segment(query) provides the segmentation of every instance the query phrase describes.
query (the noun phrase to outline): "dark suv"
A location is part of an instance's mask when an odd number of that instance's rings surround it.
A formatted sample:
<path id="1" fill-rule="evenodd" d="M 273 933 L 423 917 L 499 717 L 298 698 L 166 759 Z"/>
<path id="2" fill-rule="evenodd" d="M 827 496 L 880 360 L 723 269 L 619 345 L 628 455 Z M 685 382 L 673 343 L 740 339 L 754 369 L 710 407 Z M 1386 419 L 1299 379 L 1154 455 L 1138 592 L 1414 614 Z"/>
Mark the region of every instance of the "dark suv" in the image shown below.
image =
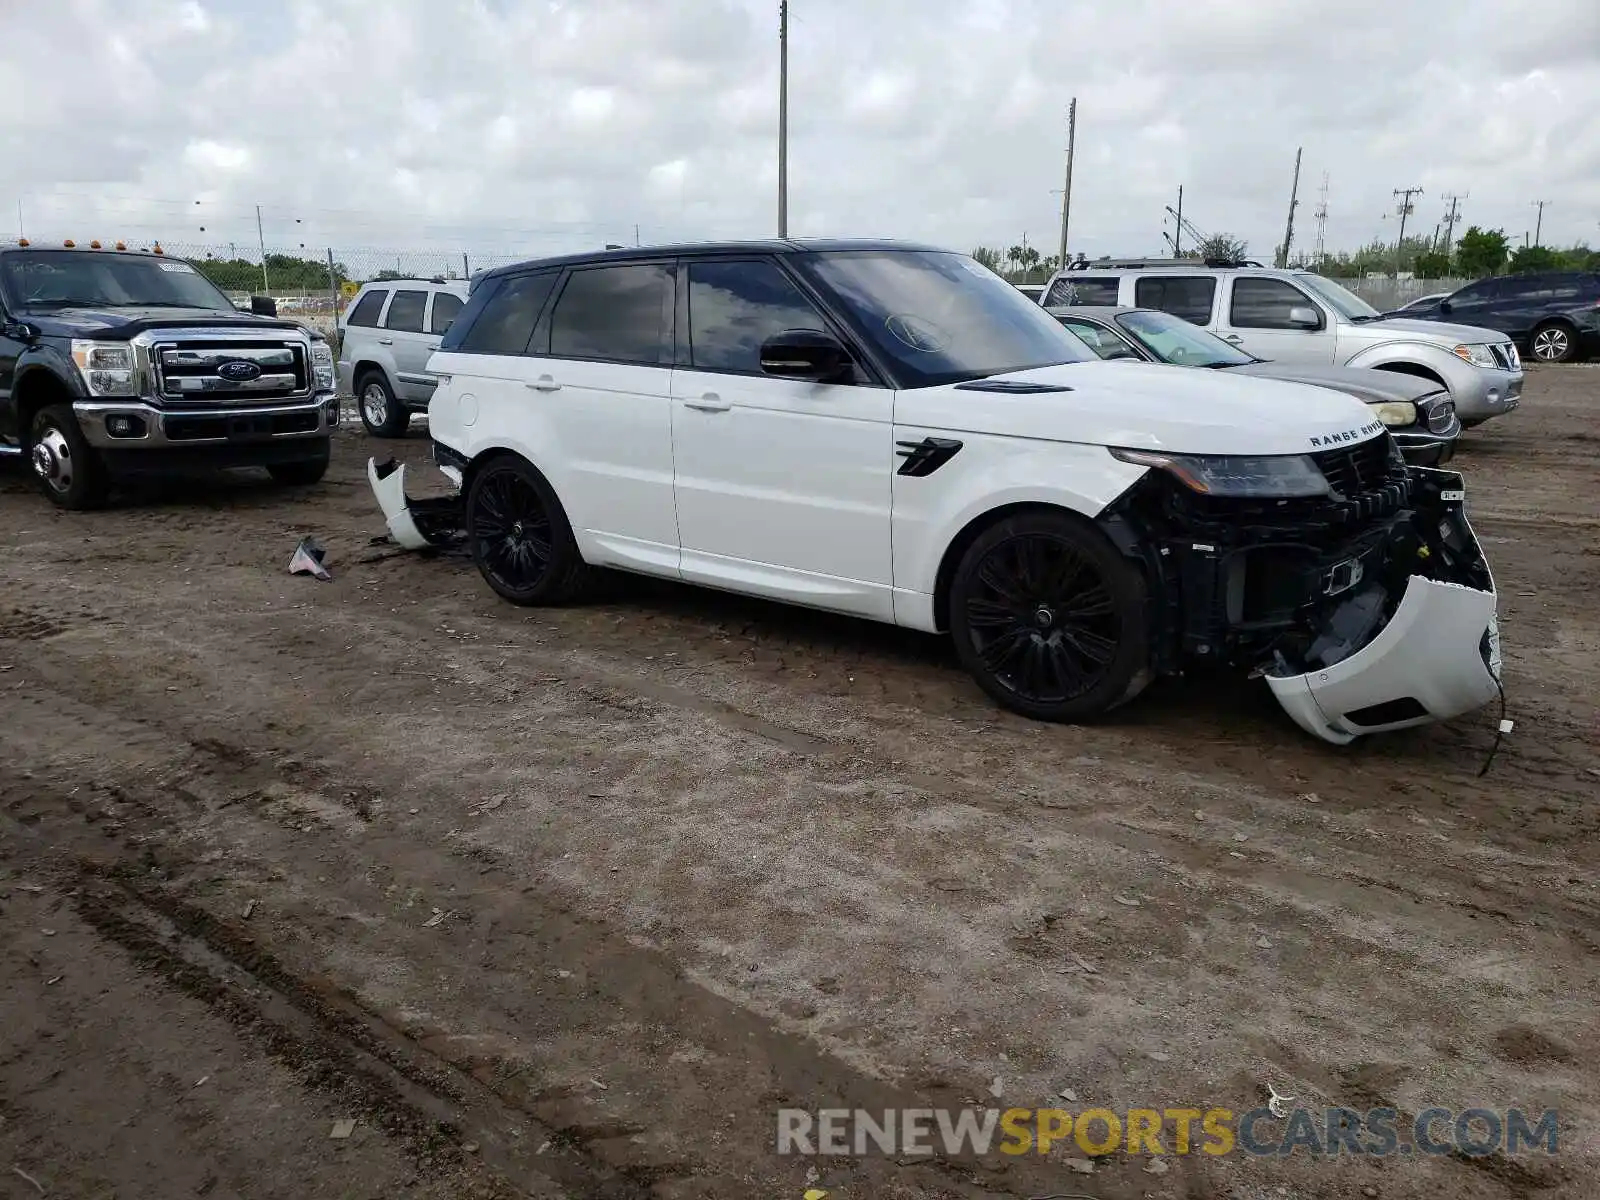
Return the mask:
<path id="1" fill-rule="evenodd" d="M 1494 277 L 1473 283 L 1420 310 L 1406 310 L 1404 317 L 1474 326 L 1503 332 L 1521 344 L 1535 361 L 1550 363 L 1565 362 L 1600 350 L 1600 272 L 1560 271 Z"/>

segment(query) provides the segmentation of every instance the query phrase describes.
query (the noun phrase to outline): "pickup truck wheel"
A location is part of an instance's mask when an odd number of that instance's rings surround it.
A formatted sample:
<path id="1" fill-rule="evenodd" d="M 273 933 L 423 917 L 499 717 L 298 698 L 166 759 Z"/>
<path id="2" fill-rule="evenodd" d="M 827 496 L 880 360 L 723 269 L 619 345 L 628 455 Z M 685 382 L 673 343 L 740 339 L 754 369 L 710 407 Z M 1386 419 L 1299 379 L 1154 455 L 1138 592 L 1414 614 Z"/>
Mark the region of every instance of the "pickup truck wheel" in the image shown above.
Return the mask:
<path id="1" fill-rule="evenodd" d="M 89 510 L 104 506 L 109 493 L 109 480 L 104 464 L 83 437 L 70 404 L 57 404 L 45 407 L 34 416 L 30 432 L 30 462 L 35 477 L 46 496 L 59 507 L 71 510 Z"/>
<path id="2" fill-rule="evenodd" d="M 361 418 L 365 427 L 371 435 L 387 438 L 403 437 L 409 427 L 410 413 L 397 400 L 386 378 L 381 371 L 368 371 L 357 381 L 356 388 Z"/>
<path id="3" fill-rule="evenodd" d="M 1530 340 L 1530 353 L 1537 361 L 1547 363 L 1564 363 L 1575 357 L 1577 349 L 1577 341 L 1568 327 L 1559 323 L 1549 323 L 1535 329 Z"/>
<path id="4" fill-rule="evenodd" d="M 288 486 L 308 486 L 319 482 L 325 475 L 330 462 L 330 448 L 325 442 L 320 453 L 312 457 L 297 461 L 269 464 L 267 469 L 272 479 L 277 483 Z"/>
<path id="5" fill-rule="evenodd" d="M 557 604 L 575 598 L 583 589 L 589 574 L 558 498 L 542 474 L 522 458 L 506 454 L 485 464 L 474 474 L 467 494 L 466 522 L 474 560 L 485 580 L 498 595 L 515 604 L 527 606 Z"/>
<path id="6" fill-rule="evenodd" d="M 1097 530 L 1066 513 L 1030 512 L 999 521 L 979 535 L 966 550 L 954 576 L 950 599 L 950 625 L 958 657 L 983 689 L 1003 705 L 1033 719 L 1072 723 L 1097 716 L 1136 696 L 1150 679 L 1146 608 L 1147 590 L 1142 574 Z"/>

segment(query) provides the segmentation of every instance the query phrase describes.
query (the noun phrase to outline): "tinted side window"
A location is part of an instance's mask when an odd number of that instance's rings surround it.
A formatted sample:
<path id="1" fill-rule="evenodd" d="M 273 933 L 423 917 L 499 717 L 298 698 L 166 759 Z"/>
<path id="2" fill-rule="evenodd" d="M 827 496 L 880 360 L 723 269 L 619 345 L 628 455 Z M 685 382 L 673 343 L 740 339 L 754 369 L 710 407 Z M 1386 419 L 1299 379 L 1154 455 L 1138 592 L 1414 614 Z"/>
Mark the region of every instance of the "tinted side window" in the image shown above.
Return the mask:
<path id="1" fill-rule="evenodd" d="M 349 326 L 375 327 L 388 293 L 387 289 L 375 289 L 363 295 L 349 315 L 347 322 Z"/>
<path id="2" fill-rule="evenodd" d="M 672 285 L 671 269 L 658 263 L 584 269 L 573 272 L 557 301 L 550 324 L 550 355 L 631 363 L 654 364 L 663 360 L 663 310 Z"/>
<path id="3" fill-rule="evenodd" d="M 1452 305 L 1482 303 L 1492 299 L 1498 287 L 1498 281 L 1490 280 L 1471 285 L 1460 290 L 1448 298 Z"/>
<path id="4" fill-rule="evenodd" d="M 692 366 L 702 370 L 760 373 L 760 346 L 768 337 L 787 329 L 826 330 L 826 324 L 809 301 L 776 265 L 765 261 L 707 262 L 689 264 L 689 318 Z"/>
<path id="5" fill-rule="evenodd" d="M 1116 306 L 1118 302 L 1120 277 L 1098 277 L 1076 278 L 1063 277 L 1056 280 L 1051 286 L 1042 303 L 1046 307 L 1089 306 Z"/>
<path id="6" fill-rule="evenodd" d="M 458 315 L 463 306 L 463 301 L 453 293 L 439 292 L 434 295 L 433 306 L 430 322 L 430 333 L 443 334 Z"/>
<path id="7" fill-rule="evenodd" d="M 1204 325 L 1210 322 L 1216 287 L 1216 279 L 1208 276 L 1153 276 L 1138 279 L 1135 288 L 1135 304 L 1140 307 L 1158 309 L 1196 324 Z"/>
<path id="8" fill-rule="evenodd" d="M 500 279 L 458 346 L 462 352 L 501 355 L 520 355 L 526 352 L 536 324 L 557 278 L 554 272 L 518 275 Z"/>
<path id="9" fill-rule="evenodd" d="M 424 314 L 427 298 L 427 292 L 418 290 L 396 290 L 384 322 L 386 328 L 395 331 L 422 332 Z"/>
<path id="10" fill-rule="evenodd" d="M 1234 280 L 1230 310 L 1230 323 L 1236 328 L 1287 329 L 1299 328 L 1289 321 L 1289 311 L 1294 307 L 1317 308 L 1310 299 L 1296 287 L 1278 279 L 1241 277 Z"/>

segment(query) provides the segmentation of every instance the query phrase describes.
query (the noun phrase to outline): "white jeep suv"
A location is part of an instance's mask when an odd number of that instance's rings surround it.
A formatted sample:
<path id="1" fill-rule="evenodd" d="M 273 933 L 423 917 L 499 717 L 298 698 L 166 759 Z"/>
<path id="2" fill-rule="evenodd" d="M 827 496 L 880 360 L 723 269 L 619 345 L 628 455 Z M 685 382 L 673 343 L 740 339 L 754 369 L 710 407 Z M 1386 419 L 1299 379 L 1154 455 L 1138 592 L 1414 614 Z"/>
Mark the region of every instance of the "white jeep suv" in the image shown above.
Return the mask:
<path id="1" fill-rule="evenodd" d="M 1262 675 L 1298 724 L 1330 741 L 1452 717 L 1494 696 L 1500 667 L 1493 581 L 1465 515 L 1460 475 L 1406 466 L 1389 435 L 1360 402 L 1322 387 L 1102 360 L 1038 306 L 966 255 L 902 243 L 778 241 L 601 252 L 498 269 L 484 277 L 429 364 L 440 380 L 428 411 L 436 461 L 462 495 L 426 505 L 407 501 L 402 467 L 369 463 L 371 482 L 395 540 L 415 548 L 463 531 L 487 584 L 513 604 L 552 604 L 575 596 L 592 567 L 617 567 L 951 635 L 961 661 L 989 694 L 1017 712 L 1050 721 L 1090 719 L 1135 696 L 1153 677 L 1211 663 Z"/>

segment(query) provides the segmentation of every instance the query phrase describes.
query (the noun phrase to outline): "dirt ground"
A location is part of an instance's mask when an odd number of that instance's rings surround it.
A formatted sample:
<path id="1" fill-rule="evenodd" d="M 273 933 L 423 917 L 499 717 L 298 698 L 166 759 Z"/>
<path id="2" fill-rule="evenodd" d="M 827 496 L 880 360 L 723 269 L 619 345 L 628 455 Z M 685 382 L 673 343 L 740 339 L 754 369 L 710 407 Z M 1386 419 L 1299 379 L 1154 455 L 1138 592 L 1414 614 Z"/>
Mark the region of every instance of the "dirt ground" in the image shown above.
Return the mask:
<path id="1" fill-rule="evenodd" d="M 996 710 L 934 639 L 669 585 L 624 580 L 584 608 L 526 611 L 501 604 L 461 558 L 411 556 L 384 546 L 364 464 L 393 446 L 344 432 L 323 485 L 285 492 L 249 475 L 175 485 L 98 514 L 58 514 L 12 469 L 0 485 L 0 1198 L 619 1198 L 865 1197 L 1474 1198 L 1600 1196 L 1600 721 L 1600 368 L 1535 369 L 1522 411 L 1466 435 L 1457 462 L 1500 587 L 1511 733 L 1483 778 L 1498 711 L 1337 749 L 1302 735 L 1259 686 L 1164 685 L 1099 728 L 1040 727 Z M 798 1160 L 773 1153 L 776 1108 L 954 1106 L 989 1099 L 997 1079 L 1006 1105 L 1194 1106 L 1252 1109 L 1273 1089 L 1308 1106 L 1559 1109 L 1557 1157 L 1104 1157 L 1080 1174 L 1064 1158 Z M 328 547 L 331 584 L 286 574 L 291 549 L 308 532 Z M 419 428 L 403 445 L 413 494 L 442 490 Z"/>

